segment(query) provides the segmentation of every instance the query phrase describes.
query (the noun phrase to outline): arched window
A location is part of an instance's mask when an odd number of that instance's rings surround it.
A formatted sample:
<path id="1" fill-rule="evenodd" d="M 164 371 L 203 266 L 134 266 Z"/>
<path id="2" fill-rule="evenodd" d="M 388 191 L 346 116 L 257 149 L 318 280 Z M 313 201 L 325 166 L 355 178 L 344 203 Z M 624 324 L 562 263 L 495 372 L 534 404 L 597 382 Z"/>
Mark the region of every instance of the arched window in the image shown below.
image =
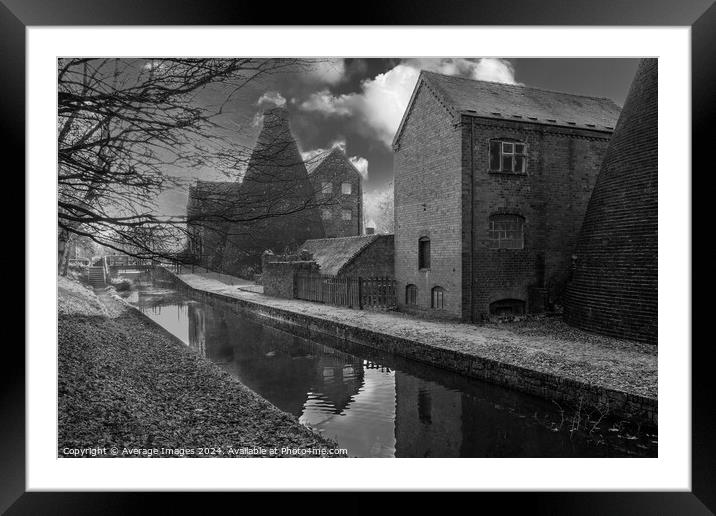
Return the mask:
<path id="1" fill-rule="evenodd" d="M 417 286 L 413 284 L 406 285 L 405 300 L 405 305 L 417 305 Z"/>
<path id="2" fill-rule="evenodd" d="M 444 299 L 445 289 L 439 286 L 436 286 L 431 289 L 431 308 L 436 309 L 444 309 Z"/>
<path id="3" fill-rule="evenodd" d="M 490 158 L 490 171 L 518 174 L 525 174 L 527 166 L 527 145 L 522 142 L 505 138 L 503 139 L 496 139 L 490 140 L 489 148 Z"/>
<path id="4" fill-rule="evenodd" d="M 430 239 L 427 237 L 421 237 L 419 240 L 418 258 L 419 262 L 419 269 L 430 269 Z"/>
<path id="5" fill-rule="evenodd" d="M 489 305 L 490 315 L 502 316 L 509 315 L 523 315 L 525 312 L 525 302 L 517 299 L 504 299 L 493 302 Z"/>
<path id="6" fill-rule="evenodd" d="M 524 220 L 520 215 L 500 214 L 496 214 L 489 217 L 488 246 L 493 249 L 524 249 Z"/>

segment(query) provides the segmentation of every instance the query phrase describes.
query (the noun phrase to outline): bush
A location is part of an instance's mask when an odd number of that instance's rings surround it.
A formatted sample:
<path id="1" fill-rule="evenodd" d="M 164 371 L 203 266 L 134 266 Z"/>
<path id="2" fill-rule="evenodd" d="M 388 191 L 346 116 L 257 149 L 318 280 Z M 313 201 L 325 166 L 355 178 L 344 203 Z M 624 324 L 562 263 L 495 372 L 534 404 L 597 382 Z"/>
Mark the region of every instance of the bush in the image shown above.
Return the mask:
<path id="1" fill-rule="evenodd" d="M 122 279 L 120 280 L 112 280 L 112 284 L 117 291 L 120 292 L 127 291 L 131 290 L 132 286 L 132 282 L 130 280 L 126 279 Z"/>

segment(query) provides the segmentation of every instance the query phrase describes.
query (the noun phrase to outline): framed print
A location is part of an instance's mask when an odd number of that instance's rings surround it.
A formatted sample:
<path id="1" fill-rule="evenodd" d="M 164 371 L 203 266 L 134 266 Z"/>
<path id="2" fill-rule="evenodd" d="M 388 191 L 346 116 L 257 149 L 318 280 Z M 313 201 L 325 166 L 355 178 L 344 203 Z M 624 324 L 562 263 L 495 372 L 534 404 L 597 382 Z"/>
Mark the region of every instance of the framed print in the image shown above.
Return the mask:
<path id="1" fill-rule="evenodd" d="M 133 491 L 349 491 L 352 501 L 374 491 L 525 492 L 514 500 L 546 513 L 709 513 L 714 507 L 708 343 L 691 341 L 691 167 L 704 159 L 711 130 L 714 8 L 706 3 L 639 5 L 481 3 L 466 7 L 361 8 L 352 25 L 317 25 L 295 6 L 265 25 L 263 9 L 187 2 L 170 7 L 151 1 L 140 10 L 127 4 L 8 2 L 1 8 L 4 59 L 3 112 L 9 150 L 25 147 L 26 237 L 26 347 L 7 376 L 2 509 L 11 514 L 85 511 L 84 505 L 126 512 L 143 503 Z"/>

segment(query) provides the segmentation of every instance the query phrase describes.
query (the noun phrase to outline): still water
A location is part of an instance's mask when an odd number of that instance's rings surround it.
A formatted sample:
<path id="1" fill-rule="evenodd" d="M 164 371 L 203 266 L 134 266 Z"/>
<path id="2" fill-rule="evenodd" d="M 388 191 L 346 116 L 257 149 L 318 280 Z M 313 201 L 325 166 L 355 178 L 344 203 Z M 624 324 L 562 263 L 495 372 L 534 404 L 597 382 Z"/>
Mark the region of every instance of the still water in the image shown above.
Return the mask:
<path id="1" fill-rule="evenodd" d="M 335 440 L 354 457 L 554 457 L 657 456 L 657 437 L 619 421 L 585 422 L 585 415 L 563 413 L 557 405 L 544 400 L 409 360 L 363 348 L 334 349 L 249 320 L 222 303 L 202 303 L 171 289 L 158 287 L 149 283 L 138 283 L 127 299 L 198 353 L 206 357 L 279 408 L 298 417 L 300 422 Z"/>

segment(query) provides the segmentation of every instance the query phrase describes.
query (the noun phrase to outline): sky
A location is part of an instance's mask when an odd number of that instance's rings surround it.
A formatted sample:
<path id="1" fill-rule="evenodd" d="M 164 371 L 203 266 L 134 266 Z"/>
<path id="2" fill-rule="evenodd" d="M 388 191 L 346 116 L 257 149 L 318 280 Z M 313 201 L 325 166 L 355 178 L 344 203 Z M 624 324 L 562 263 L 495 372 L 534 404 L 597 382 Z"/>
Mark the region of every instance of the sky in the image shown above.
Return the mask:
<path id="1" fill-rule="evenodd" d="M 288 73 L 273 74 L 249 83 L 233 95 L 217 120 L 237 146 L 252 147 L 261 126 L 261 112 L 276 105 L 284 105 L 289 110 L 292 130 L 301 152 L 306 156 L 337 145 L 342 147 L 364 177 L 364 190 L 367 216 L 378 198 L 385 195 L 393 177 L 393 154 L 390 144 L 407 105 L 421 69 L 476 79 L 507 83 L 584 95 L 611 98 L 619 105 L 623 104 L 638 64 L 638 59 L 597 59 L 419 58 L 344 59 L 332 58 L 314 62 L 310 66 Z M 181 214 L 185 212 L 187 193 L 184 189 L 166 192 L 159 202 L 165 212 Z M 225 180 L 239 171 L 186 170 L 182 175 L 205 180 Z M 199 97 L 209 105 L 220 102 L 226 98 L 227 91 L 209 88 Z"/>

